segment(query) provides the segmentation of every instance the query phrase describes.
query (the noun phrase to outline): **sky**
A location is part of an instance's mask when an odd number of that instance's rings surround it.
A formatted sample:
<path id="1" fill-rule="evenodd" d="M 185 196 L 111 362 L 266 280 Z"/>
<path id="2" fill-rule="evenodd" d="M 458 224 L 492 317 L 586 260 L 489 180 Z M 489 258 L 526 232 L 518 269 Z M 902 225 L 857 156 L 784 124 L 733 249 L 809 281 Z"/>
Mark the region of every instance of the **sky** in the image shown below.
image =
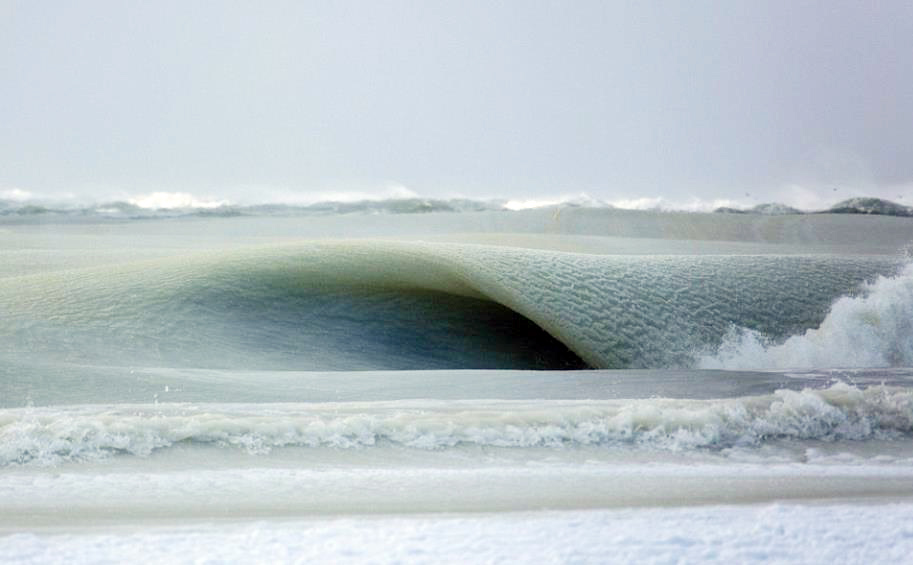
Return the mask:
<path id="1" fill-rule="evenodd" d="M 132 199 L 171 195 L 200 202 L 311 201 L 333 197 L 418 195 L 542 201 L 576 195 L 612 202 L 677 204 L 782 202 L 812 209 L 850 196 L 871 195 L 913 204 L 913 2 L 771 1 L 592 2 L 584 1 L 278 1 L 248 2 L 0 0 L 0 199 Z"/>

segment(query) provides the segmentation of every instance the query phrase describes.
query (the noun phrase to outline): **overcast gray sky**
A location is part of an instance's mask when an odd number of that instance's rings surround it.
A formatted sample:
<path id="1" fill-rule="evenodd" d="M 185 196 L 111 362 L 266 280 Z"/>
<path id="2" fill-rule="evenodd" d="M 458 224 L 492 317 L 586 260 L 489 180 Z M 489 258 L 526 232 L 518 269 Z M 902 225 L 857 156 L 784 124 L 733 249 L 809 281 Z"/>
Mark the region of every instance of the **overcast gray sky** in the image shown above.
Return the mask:
<path id="1" fill-rule="evenodd" d="M 335 192 L 384 192 L 400 186 L 426 196 L 537 198 L 582 193 L 608 200 L 658 197 L 681 202 L 691 199 L 788 200 L 800 204 L 857 194 L 874 194 L 913 203 L 913 2 L 769 1 L 744 2 L 338 1 L 236 2 L 0 1 L 0 194 L 111 196 L 176 191 L 249 202 Z"/>

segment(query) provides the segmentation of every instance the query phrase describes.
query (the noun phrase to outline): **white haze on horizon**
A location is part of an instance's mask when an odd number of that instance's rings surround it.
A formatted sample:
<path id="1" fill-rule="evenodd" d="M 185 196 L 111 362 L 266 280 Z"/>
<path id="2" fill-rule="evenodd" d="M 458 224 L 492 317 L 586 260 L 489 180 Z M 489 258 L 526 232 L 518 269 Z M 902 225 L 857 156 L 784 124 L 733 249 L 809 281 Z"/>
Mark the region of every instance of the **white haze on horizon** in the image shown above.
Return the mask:
<path id="1" fill-rule="evenodd" d="M 259 187 L 252 189 L 219 192 L 215 191 L 157 190 L 146 192 L 109 191 L 98 197 L 80 196 L 72 192 L 43 194 L 18 188 L 0 187 L 0 202 L 5 201 L 20 205 L 34 204 L 67 209 L 123 202 L 145 209 L 211 209 L 228 206 L 274 205 L 306 206 L 323 203 L 347 203 L 413 199 L 463 199 L 489 203 L 512 211 L 562 205 L 605 207 L 630 210 L 660 211 L 710 212 L 719 208 L 749 209 L 760 204 L 781 204 L 805 211 L 822 211 L 841 201 L 858 197 L 875 197 L 906 205 L 913 205 L 913 186 L 892 187 L 880 195 L 858 190 L 834 190 L 823 193 L 797 186 L 792 186 L 769 192 L 771 198 L 754 197 L 749 194 L 742 197 L 705 199 L 695 196 L 684 198 L 669 198 L 662 196 L 645 196 L 629 198 L 599 198 L 585 192 L 575 193 L 557 192 L 553 195 L 523 198 L 475 197 L 457 193 L 432 196 L 415 191 L 401 185 L 392 184 L 376 189 L 306 191 L 283 188 Z"/>

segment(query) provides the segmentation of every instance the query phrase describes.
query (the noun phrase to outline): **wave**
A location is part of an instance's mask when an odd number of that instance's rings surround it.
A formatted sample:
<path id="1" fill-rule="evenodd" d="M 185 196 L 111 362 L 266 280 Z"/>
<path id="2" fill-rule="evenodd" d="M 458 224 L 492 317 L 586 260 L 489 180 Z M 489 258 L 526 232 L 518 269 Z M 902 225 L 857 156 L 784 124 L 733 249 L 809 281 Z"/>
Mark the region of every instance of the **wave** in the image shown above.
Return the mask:
<path id="1" fill-rule="evenodd" d="M 838 214 L 853 214 L 882 215 L 908 217 L 913 216 L 913 208 L 886 200 L 876 198 L 864 197 L 858 197 L 845 200 L 834 205 L 824 212 Z"/>
<path id="2" fill-rule="evenodd" d="M 764 203 L 746 209 L 729 207 L 719 207 L 714 210 L 715 213 L 755 214 L 776 216 L 779 215 L 787 215 L 804 214 L 801 210 L 779 203 Z"/>
<path id="3" fill-rule="evenodd" d="M 874 215 L 905 217 L 913 217 L 913 208 L 884 199 L 869 197 L 857 197 L 841 201 L 824 210 L 805 211 L 779 203 L 766 203 L 747 208 L 721 207 L 715 209 L 714 213 L 724 213 L 770 215 L 825 214 L 851 214 Z"/>
<path id="4" fill-rule="evenodd" d="M 408 401 L 299 404 L 215 405 L 132 405 L 13 409 L 0 411 L 0 466 L 28 464 L 53 465 L 65 461 L 91 460 L 122 454 L 145 457 L 158 450 L 181 445 L 201 445 L 242 449 L 253 454 L 265 454 L 274 449 L 290 447 L 352 449 L 392 446 L 430 450 L 475 446 L 505 448 L 607 446 L 629 446 L 661 450 L 720 449 L 757 446 L 779 440 L 815 440 L 819 441 L 889 439 L 913 432 L 913 391 L 880 387 L 862 389 L 839 383 L 825 390 L 780 390 L 770 395 L 723 400 L 678 400 L 664 399 L 601 401 Z"/>
<path id="5" fill-rule="evenodd" d="M 878 256 L 604 256 L 463 244 L 360 241 L 280 245 L 141 262 L 118 266 L 0 279 L 0 305 L 5 313 L 0 353 L 32 359 L 57 359 L 72 363 L 213 368 L 286 369 L 570 368 L 584 364 L 597 368 L 689 367 L 696 351 L 721 342 L 732 322 L 780 339 L 820 324 L 834 298 L 855 292 L 873 274 L 895 272 L 896 258 Z"/>

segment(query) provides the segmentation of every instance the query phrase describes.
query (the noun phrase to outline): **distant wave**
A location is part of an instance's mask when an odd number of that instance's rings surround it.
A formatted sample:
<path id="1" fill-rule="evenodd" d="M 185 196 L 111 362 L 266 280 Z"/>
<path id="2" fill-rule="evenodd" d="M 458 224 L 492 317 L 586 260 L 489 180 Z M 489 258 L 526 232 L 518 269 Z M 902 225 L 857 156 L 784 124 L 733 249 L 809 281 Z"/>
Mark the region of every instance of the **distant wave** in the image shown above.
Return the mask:
<path id="1" fill-rule="evenodd" d="M 0 467 L 25 464 L 54 465 L 63 461 L 99 459 L 119 454 L 143 456 L 174 446 L 193 444 L 242 449 L 256 455 L 287 447 L 351 449 L 391 446 L 433 450 L 473 446 L 529 448 L 534 447 L 628 446 L 667 450 L 755 447 L 773 441 L 788 439 L 835 441 L 846 440 L 888 439 L 913 432 L 913 394 L 910 390 L 877 387 L 861 389 L 839 383 L 825 390 L 780 390 L 768 395 L 722 400 L 680 400 L 664 399 L 604 401 L 408 401 L 296 404 L 219 405 L 187 404 L 55 407 L 0 410 Z"/>
<path id="2" fill-rule="evenodd" d="M 875 198 L 853 198 L 838 203 L 822 213 L 839 213 L 877 215 L 882 215 L 908 217 L 913 216 L 913 207 L 906 206 L 886 200 Z"/>
<path id="3" fill-rule="evenodd" d="M 804 212 L 798 209 L 778 203 L 764 203 L 746 209 L 727 207 L 721 207 L 714 210 L 715 213 L 755 214 L 776 216 L 781 215 L 803 214 Z"/>
<path id="4" fill-rule="evenodd" d="M 190 195 L 178 194 L 171 198 L 141 199 L 130 201 L 118 201 L 86 206 L 78 206 L 35 200 L 0 200 L 0 218 L 24 220 L 33 219 L 59 219 L 63 220 L 98 219 L 146 219 L 184 217 L 289 216 L 325 216 L 336 215 L 454 213 L 497 211 L 507 212 L 540 208 L 577 208 L 698 212 L 707 206 L 678 205 L 659 199 L 641 199 L 610 202 L 588 197 L 573 197 L 553 199 L 536 199 L 492 200 L 461 198 L 442 199 L 413 197 L 401 197 L 338 201 L 326 201 L 304 204 L 280 203 L 241 205 L 218 201 L 197 200 Z M 856 214 L 913 217 L 913 208 L 878 198 L 852 198 L 838 203 L 825 210 L 805 211 L 779 203 L 765 203 L 746 208 L 727 206 L 717 207 L 712 211 L 723 214 L 747 214 L 771 216 L 809 214 Z"/>
<path id="5" fill-rule="evenodd" d="M 821 214 L 858 214 L 909 217 L 913 216 L 913 208 L 879 198 L 858 197 L 841 201 L 825 210 L 803 211 L 792 207 L 777 203 L 760 204 L 750 208 L 743 208 L 722 207 L 718 208 L 713 212 L 722 213 L 777 215 L 808 214 L 812 213 Z"/>
<path id="6" fill-rule="evenodd" d="M 505 210 L 504 201 L 494 201 L 459 199 L 390 198 L 392 199 L 349 201 L 329 201 L 303 205 L 278 203 L 274 204 L 236 205 L 231 204 L 197 205 L 179 200 L 166 208 L 119 201 L 83 207 L 44 203 L 28 203 L 0 200 L 0 217 L 23 218 L 40 216 L 50 218 L 76 219 L 85 218 L 112 219 L 143 219 L 187 217 L 286 216 L 308 216 L 366 214 L 405 214 L 471 212 Z"/>

